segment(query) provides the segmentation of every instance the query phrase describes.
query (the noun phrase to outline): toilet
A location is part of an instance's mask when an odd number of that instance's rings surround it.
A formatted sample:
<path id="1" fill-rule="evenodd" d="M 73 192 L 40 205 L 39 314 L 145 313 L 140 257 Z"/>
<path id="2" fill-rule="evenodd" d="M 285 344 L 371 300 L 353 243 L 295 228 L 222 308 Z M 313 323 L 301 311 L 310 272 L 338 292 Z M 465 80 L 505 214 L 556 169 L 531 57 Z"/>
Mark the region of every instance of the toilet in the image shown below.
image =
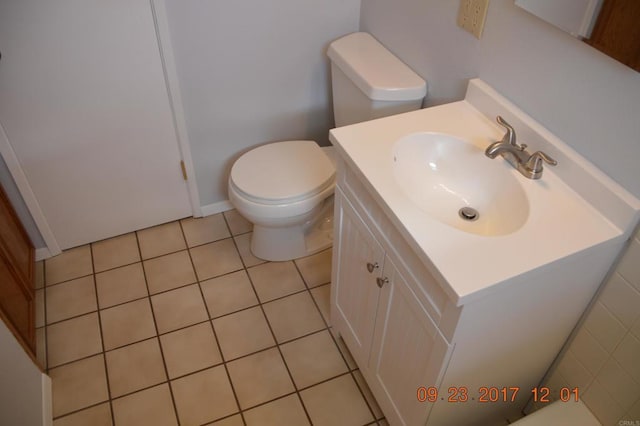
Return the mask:
<path id="1" fill-rule="evenodd" d="M 295 140 L 269 143 L 250 150 L 238 158 L 231 169 L 228 184 L 229 200 L 239 213 L 254 224 L 250 250 L 256 257 L 271 261 L 283 261 L 311 255 L 332 245 L 333 225 L 333 195 L 335 184 L 335 163 L 331 147 L 320 147 L 315 141 Z M 426 82 L 384 47 L 368 33 L 358 31 L 331 42 L 327 53 L 330 59 L 335 123 L 337 127 L 409 111 L 419 109 L 426 94 Z"/>
<path id="2" fill-rule="evenodd" d="M 601 424 L 581 400 L 565 402 L 558 400 L 545 407 L 534 412 L 511 424 L 515 426 L 543 426 L 552 425 L 575 426 L 602 426 Z"/>

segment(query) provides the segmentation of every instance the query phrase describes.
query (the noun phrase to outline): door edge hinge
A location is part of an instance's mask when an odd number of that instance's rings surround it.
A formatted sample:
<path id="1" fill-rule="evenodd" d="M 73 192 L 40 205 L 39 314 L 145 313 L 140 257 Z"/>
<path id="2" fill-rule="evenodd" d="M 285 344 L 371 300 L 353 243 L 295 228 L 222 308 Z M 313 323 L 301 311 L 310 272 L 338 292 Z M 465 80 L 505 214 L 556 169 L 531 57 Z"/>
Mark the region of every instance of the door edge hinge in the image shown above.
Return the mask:
<path id="1" fill-rule="evenodd" d="M 183 178 L 185 181 L 189 179 L 188 178 L 185 164 L 183 160 L 181 160 L 180 163 L 181 170 L 182 172 Z"/>

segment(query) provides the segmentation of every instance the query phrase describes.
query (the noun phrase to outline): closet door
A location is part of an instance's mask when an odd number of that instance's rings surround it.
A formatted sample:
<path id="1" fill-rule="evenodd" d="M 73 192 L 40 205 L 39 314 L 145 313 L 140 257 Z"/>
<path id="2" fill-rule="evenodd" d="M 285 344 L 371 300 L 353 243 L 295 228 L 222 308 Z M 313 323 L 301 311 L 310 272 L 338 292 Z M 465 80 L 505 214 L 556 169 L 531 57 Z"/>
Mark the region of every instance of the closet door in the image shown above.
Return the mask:
<path id="1" fill-rule="evenodd" d="M 180 167 L 181 158 L 163 72 L 150 0 L 21 0 L 0 2 L 0 122 L 50 228 L 61 249 L 75 246 L 191 215 L 187 189 Z"/>

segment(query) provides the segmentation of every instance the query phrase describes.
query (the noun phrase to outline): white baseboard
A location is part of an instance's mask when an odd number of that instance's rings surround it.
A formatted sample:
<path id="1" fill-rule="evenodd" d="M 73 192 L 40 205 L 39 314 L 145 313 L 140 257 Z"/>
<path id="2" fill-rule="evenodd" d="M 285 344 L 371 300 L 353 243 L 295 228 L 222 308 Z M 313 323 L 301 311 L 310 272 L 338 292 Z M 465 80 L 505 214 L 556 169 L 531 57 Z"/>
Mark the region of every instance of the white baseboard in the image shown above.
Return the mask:
<path id="1" fill-rule="evenodd" d="M 219 202 L 210 204 L 201 207 L 201 211 L 203 216 L 207 216 L 234 209 L 233 205 L 227 200 Z"/>
<path id="2" fill-rule="evenodd" d="M 46 247 L 42 248 L 39 248 L 35 249 L 35 261 L 38 261 L 46 259 L 52 257 L 50 250 Z"/>
<path id="3" fill-rule="evenodd" d="M 53 426 L 52 401 L 52 382 L 50 377 L 42 372 L 42 413 L 43 417 L 42 422 L 43 426 Z"/>

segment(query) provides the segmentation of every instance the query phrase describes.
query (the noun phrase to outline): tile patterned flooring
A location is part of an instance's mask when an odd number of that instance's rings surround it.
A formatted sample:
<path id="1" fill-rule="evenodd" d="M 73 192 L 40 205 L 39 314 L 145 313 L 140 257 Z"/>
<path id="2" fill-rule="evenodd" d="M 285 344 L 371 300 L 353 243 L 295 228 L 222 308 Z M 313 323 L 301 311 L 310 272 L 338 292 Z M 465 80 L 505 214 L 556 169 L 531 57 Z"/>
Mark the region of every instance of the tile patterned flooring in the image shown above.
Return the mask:
<path id="1" fill-rule="evenodd" d="M 387 425 L 382 414 L 342 341 L 333 334 L 329 324 L 330 249 L 309 257 L 287 262 L 265 262 L 252 256 L 249 249 L 251 225 L 233 210 L 201 219 L 185 219 L 75 248 L 37 265 L 37 317 L 38 357 L 52 379 L 54 426 L 91 425 L 225 425 Z"/>

